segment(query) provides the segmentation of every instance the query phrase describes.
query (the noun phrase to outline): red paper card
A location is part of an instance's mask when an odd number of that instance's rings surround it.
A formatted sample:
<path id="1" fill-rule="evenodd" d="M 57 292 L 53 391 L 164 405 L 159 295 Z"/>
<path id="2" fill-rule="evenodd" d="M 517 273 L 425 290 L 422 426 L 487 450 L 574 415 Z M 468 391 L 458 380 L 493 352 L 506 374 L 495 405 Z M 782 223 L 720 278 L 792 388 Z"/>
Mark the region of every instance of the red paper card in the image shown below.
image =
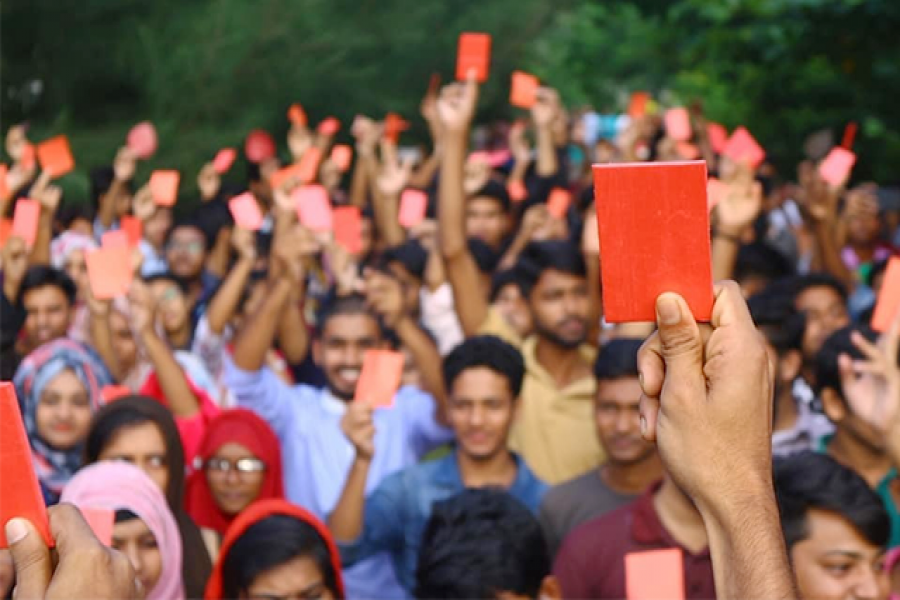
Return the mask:
<path id="1" fill-rule="evenodd" d="M 179 172 L 175 170 L 158 170 L 152 172 L 149 183 L 152 196 L 155 203 L 160 206 L 171 207 L 176 203 L 177 199 L 180 176 Z"/>
<path id="2" fill-rule="evenodd" d="M 306 185 L 295 189 L 292 195 L 295 202 L 298 214 L 298 218 L 302 225 L 313 231 L 332 231 L 333 227 L 331 205 L 326 189 L 320 185 Z"/>
<path id="3" fill-rule="evenodd" d="M 685 600 L 683 556 L 679 548 L 668 549 L 626 554 L 625 559 L 626 585 L 626 600 Z"/>
<path id="4" fill-rule="evenodd" d="M 107 547 L 111 546 L 115 519 L 115 511 L 111 509 L 99 508 L 79 507 L 79 510 L 87 523 L 100 543 Z"/>
<path id="5" fill-rule="evenodd" d="M 858 129 L 858 124 L 855 122 L 849 122 L 845 128 L 842 138 L 841 146 L 848 151 L 852 149 Z"/>
<path id="6" fill-rule="evenodd" d="M 404 358 L 402 353 L 386 350 L 367 350 L 364 356 L 362 371 L 355 392 L 354 401 L 368 403 L 374 408 L 391 408 L 394 403 L 394 397 L 400 385 L 404 364 Z"/>
<path id="7" fill-rule="evenodd" d="M 135 125 L 129 132 L 127 136 L 127 146 L 138 159 L 148 159 L 156 152 L 158 145 L 157 131 L 150 121 L 145 121 Z"/>
<path id="8" fill-rule="evenodd" d="M 0 249 L 4 246 L 12 233 L 13 225 L 13 220 L 5 218 L 0 218 Z"/>
<path id="9" fill-rule="evenodd" d="M 354 206 L 343 206 L 334 208 L 332 215 L 334 237 L 336 242 L 347 250 L 350 254 L 358 254 L 362 249 L 362 225 L 361 214 L 359 208 Z"/>
<path id="10" fill-rule="evenodd" d="M 475 69 L 476 79 L 479 83 L 484 83 L 488 78 L 491 50 L 491 35 L 483 33 L 462 33 L 459 38 L 456 71 L 456 79 L 462 81 L 468 80 L 468 71 Z"/>
<path id="11" fill-rule="evenodd" d="M 130 286 L 133 275 L 130 253 L 114 248 L 102 247 L 96 250 L 85 252 L 85 259 L 90 286 L 94 297 L 100 300 L 108 300 L 126 294 Z"/>
<path id="12" fill-rule="evenodd" d="M 692 132 L 689 113 L 687 109 L 682 107 L 668 109 L 664 116 L 665 127 L 667 136 L 674 140 L 686 142 L 692 137 Z"/>
<path id="13" fill-rule="evenodd" d="M 342 173 L 348 171 L 351 165 L 353 152 L 352 148 L 348 145 L 335 145 L 332 149 L 330 159 Z"/>
<path id="14" fill-rule="evenodd" d="M 418 189 L 406 188 L 401 195 L 398 219 L 401 226 L 405 228 L 410 228 L 415 226 L 422 222 L 425 218 L 428 204 L 428 197 L 426 193 Z"/>
<path id="15" fill-rule="evenodd" d="M 657 297 L 664 292 L 675 292 L 684 297 L 697 321 L 710 320 L 713 302 L 706 166 L 704 161 L 672 163 L 599 164 L 593 166 L 601 254 L 604 315 L 608 322 L 655 321 L 655 305 Z"/>
<path id="16" fill-rule="evenodd" d="M 42 168 L 50 173 L 51 178 L 58 178 L 72 171 L 75 167 L 75 163 L 70 148 L 68 139 L 65 135 L 60 135 L 43 142 L 36 147 L 36 154 Z"/>
<path id="17" fill-rule="evenodd" d="M 296 103 L 291 105 L 288 111 L 287 116 L 290 122 L 294 125 L 300 127 L 306 127 L 308 123 L 308 119 L 304 110 L 300 104 Z"/>
<path id="18" fill-rule="evenodd" d="M 725 127 L 718 123 L 712 122 L 707 122 L 707 133 L 711 147 L 717 154 L 723 152 L 728 140 L 728 133 Z"/>
<path id="19" fill-rule="evenodd" d="M 736 162 L 747 162 L 751 168 L 756 169 L 763 161 L 766 155 L 765 151 L 757 142 L 745 127 L 738 127 L 731 135 L 722 151 L 723 155 L 727 156 Z"/>
<path id="20" fill-rule="evenodd" d="M 5 199 L 9 194 L 9 190 L 6 183 L 8 171 L 8 168 L 6 164 L 0 164 L 0 199 Z"/>
<path id="21" fill-rule="evenodd" d="M 394 113 L 388 113 L 385 118 L 384 125 L 384 136 L 389 140 L 395 143 L 399 142 L 399 137 L 402 132 L 408 130 L 410 126 L 409 122 L 405 120 L 400 116 Z"/>
<path id="22" fill-rule="evenodd" d="M 4 531 L 5 525 L 12 518 L 25 518 L 35 526 L 46 544 L 51 547 L 55 545 L 50 532 L 45 504 L 33 465 L 32 455 L 16 395 L 14 385 L 9 382 L 0 382 L 0 476 L 2 476 L 2 493 L 0 493 L 0 549 L 9 547 Z"/>
<path id="23" fill-rule="evenodd" d="M 511 200 L 515 203 L 519 203 L 525 200 L 528 196 L 527 188 L 521 180 L 510 180 L 507 185 L 507 191 Z"/>
<path id="24" fill-rule="evenodd" d="M 106 385 L 101 390 L 101 397 L 103 405 L 111 403 L 121 398 L 132 395 L 132 392 L 130 388 L 124 385 Z"/>
<path id="25" fill-rule="evenodd" d="M 708 210 L 711 212 L 720 201 L 725 198 L 729 191 L 729 185 L 715 178 L 710 178 L 707 183 L 707 202 Z"/>
<path id="26" fill-rule="evenodd" d="M 299 182 L 302 182 L 300 175 L 300 164 L 296 163 L 282 168 L 272 173 L 269 180 L 270 186 L 273 189 L 280 189 L 285 183 L 289 179 L 293 177 Z"/>
<path id="27" fill-rule="evenodd" d="M 322 158 L 322 152 L 318 147 L 312 146 L 306 150 L 297 165 L 298 169 L 297 173 L 299 178 L 302 183 L 307 184 L 314 182 L 317 178 L 319 165 Z"/>
<path id="28" fill-rule="evenodd" d="M 263 214 L 254 196 L 249 191 L 232 198 L 229 202 L 229 209 L 237 226 L 247 230 L 257 231 L 262 227 L 263 221 Z"/>
<path id="29" fill-rule="evenodd" d="M 329 136 L 333 136 L 340 130 L 341 124 L 337 118 L 333 117 L 327 117 L 318 125 L 317 132 L 322 135 Z"/>
<path id="30" fill-rule="evenodd" d="M 36 157 L 35 146 L 27 142 L 23 147 L 22 154 L 20 160 L 22 168 L 29 171 L 35 167 Z"/>
<path id="31" fill-rule="evenodd" d="M 130 241 L 127 233 L 120 229 L 106 232 L 101 236 L 101 246 L 104 248 L 109 248 L 123 250 L 127 250 L 130 246 Z"/>
<path id="32" fill-rule="evenodd" d="M 874 330 L 882 333 L 888 330 L 900 310 L 900 258 L 892 257 L 889 261 L 884 275 L 882 284 L 872 318 L 871 325 Z"/>
<path id="33" fill-rule="evenodd" d="M 128 239 L 129 246 L 133 248 L 139 246 L 142 236 L 143 224 L 141 220 L 132 216 L 126 215 L 120 218 L 120 229 L 125 232 Z"/>
<path id="34" fill-rule="evenodd" d="M 529 109 L 533 107 L 537 99 L 537 93 L 539 86 L 539 82 L 538 78 L 530 74 L 520 71 L 513 71 L 511 80 L 510 104 L 520 108 Z"/>
<path id="35" fill-rule="evenodd" d="M 270 134 L 266 131 L 257 129 L 250 132 L 245 141 L 244 152 L 248 160 L 253 163 L 259 163 L 276 156 L 276 148 L 275 143 Z"/>
<path id="36" fill-rule="evenodd" d="M 233 148 L 224 148 L 217 153 L 213 161 L 213 167 L 216 172 L 221 175 L 224 174 L 230 170 L 237 157 L 237 151 Z"/>
<path id="37" fill-rule="evenodd" d="M 687 160 L 694 160 L 700 158 L 700 149 L 695 145 L 688 142 L 680 141 L 676 143 L 676 150 L 680 158 Z"/>
<path id="38" fill-rule="evenodd" d="M 20 198 L 15 205 L 11 236 L 12 235 L 22 238 L 28 248 L 33 247 L 36 240 L 38 230 L 41 207 L 39 202 L 30 199 Z"/>
<path id="39" fill-rule="evenodd" d="M 856 161 L 856 155 L 852 152 L 842 147 L 834 147 L 819 165 L 818 170 L 820 177 L 831 186 L 838 187 L 845 184 Z"/>
<path id="40" fill-rule="evenodd" d="M 649 93 L 641 91 L 632 93 L 630 98 L 629 105 L 627 109 L 627 114 L 633 118 L 639 118 L 644 116 L 647 111 L 647 105 L 651 98 Z"/>
<path id="41" fill-rule="evenodd" d="M 562 188 L 553 188 L 550 193 L 547 202 L 547 209 L 551 216 L 557 219 L 564 219 L 571 203 L 572 198 L 570 192 Z"/>

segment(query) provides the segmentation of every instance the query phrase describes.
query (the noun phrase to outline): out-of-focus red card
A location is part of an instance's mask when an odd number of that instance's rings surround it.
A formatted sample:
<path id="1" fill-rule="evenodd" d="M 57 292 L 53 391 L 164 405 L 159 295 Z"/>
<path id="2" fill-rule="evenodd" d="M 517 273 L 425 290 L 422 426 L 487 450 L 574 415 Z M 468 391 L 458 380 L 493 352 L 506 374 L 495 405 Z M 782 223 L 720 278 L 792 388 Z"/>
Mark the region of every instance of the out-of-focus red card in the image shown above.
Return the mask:
<path id="1" fill-rule="evenodd" d="M 79 507 L 80 512 L 100 543 L 107 547 L 111 546 L 115 519 L 115 511 L 111 509 L 82 507 Z"/>
<path id="2" fill-rule="evenodd" d="M 680 548 L 667 549 L 625 554 L 626 587 L 626 600 L 685 600 L 683 559 Z"/>
<path id="3" fill-rule="evenodd" d="M 158 145 L 157 131 L 150 121 L 145 121 L 135 125 L 129 132 L 127 136 L 127 146 L 137 158 L 145 160 L 150 158 L 156 152 Z"/>
<path id="4" fill-rule="evenodd" d="M 257 231 L 262 227 L 263 221 L 263 214 L 254 196 L 249 191 L 232 198 L 229 202 L 229 209 L 233 217 L 236 224 L 240 227 L 247 230 Z"/>
<path id="5" fill-rule="evenodd" d="M 143 224 L 141 220 L 132 216 L 126 215 L 120 218 L 120 229 L 125 232 L 128 239 L 129 246 L 133 248 L 139 246 L 143 233 Z"/>
<path id="6" fill-rule="evenodd" d="M 326 136 L 333 136 L 340 130 L 341 124 L 339 120 L 332 116 L 325 119 L 318 125 L 317 132 Z"/>
<path id="7" fill-rule="evenodd" d="M 520 108 L 529 109 L 533 107 L 537 99 L 537 93 L 540 84 L 538 78 L 528 73 L 520 71 L 513 71 L 511 78 L 510 104 Z"/>
<path id="8" fill-rule="evenodd" d="M 85 253 L 85 259 L 89 283 L 94 297 L 100 300 L 108 300 L 126 294 L 133 278 L 130 253 L 114 248 L 102 247 Z"/>
<path id="9" fill-rule="evenodd" d="M 334 208 L 332 215 L 334 238 L 336 242 L 352 254 L 358 254 L 362 249 L 362 227 L 361 214 L 359 208 L 354 206 L 343 206 Z"/>
<path id="10" fill-rule="evenodd" d="M 14 215 L 11 234 L 22 238 L 26 245 L 30 248 L 34 245 L 37 235 L 41 208 L 40 203 L 34 200 L 24 198 L 20 198 L 15 204 Z"/>
<path id="11" fill-rule="evenodd" d="M 333 147 L 330 155 L 330 159 L 337 167 L 342 172 L 346 172 L 351 167 L 353 151 L 349 145 L 340 144 Z"/>
<path id="12" fill-rule="evenodd" d="M 59 135 L 43 142 L 36 147 L 36 153 L 42 169 L 48 171 L 53 179 L 63 176 L 74 169 L 75 163 L 70 148 L 68 138 L 63 135 Z"/>
<path id="13" fill-rule="evenodd" d="M 402 353 L 386 350 L 367 350 L 364 356 L 362 371 L 355 390 L 354 401 L 368 403 L 374 408 L 391 408 L 394 403 L 394 397 L 400 385 L 404 363 L 404 358 Z"/>
<path id="14" fill-rule="evenodd" d="M 633 118 L 639 118 L 644 116 L 647 111 L 647 105 L 651 98 L 650 94 L 642 91 L 632 93 L 630 98 L 629 105 L 627 109 L 627 114 Z"/>
<path id="15" fill-rule="evenodd" d="M 155 203 L 160 206 L 171 207 L 176 203 L 177 199 L 180 176 L 179 172 L 175 170 L 158 170 L 152 172 L 149 183 L 152 196 Z"/>
<path id="16" fill-rule="evenodd" d="M 516 179 L 508 182 L 507 187 L 507 191 L 511 200 L 515 203 L 519 203 L 526 199 L 528 196 L 527 188 L 521 180 Z"/>
<path id="17" fill-rule="evenodd" d="M 385 118 L 384 123 L 384 136 L 390 141 L 397 143 L 402 132 L 408 130 L 411 124 L 396 113 L 388 113 Z"/>
<path id="18" fill-rule="evenodd" d="M 298 169 L 297 175 L 302 183 L 307 184 L 314 182 L 317 178 L 319 165 L 322 158 L 322 152 L 318 147 L 312 146 L 306 150 L 297 165 Z"/>
<path id="19" fill-rule="evenodd" d="M 655 321 L 655 305 L 657 297 L 664 292 L 676 292 L 685 298 L 695 318 L 700 321 L 710 321 L 713 302 L 706 165 L 704 161 L 671 163 L 594 164 L 593 171 L 601 252 L 604 317 L 610 322 Z"/>
<path id="20" fill-rule="evenodd" d="M 4 246 L 11 235 L 13 227 L 13 220 L 5 218 L 0 218 L 0 249 Z"/>
<path id="21" fill-rule="evenodd" d="M 221 175 L 224 174 L 230 170 L 237 157 L 237 151 L 233 148 L 224 148 L 217 153 L 213 161 L 213 167 L 216 172 Z"/>
<path id="22" fill-rule="evenodd" d="M 269 179 L 270 187 L 273 189 L 280 189 L 289 178 L 295 178 L 298 182 L 302 182 L 300 175 L 301 168 L 299 163 L 292 164 L 273 172 Z"/>
<path id="23" fill-rule="evenodd" d="M 838 187 L 845 184 L 856 161 L 856 155 L 852 152 L 842 147 L 834 147 L 819 165 L 818 170 L 820 177 L 831 186 Z"/>
<path id="24" fill-rule="evenodd" d="M 105 232 L 101 238 L 101 246 L 105 248 L 111 248 L 123 250 L 127 250 L 131 244 L 127 233 L 121 229 Z"/>
<path id="25" fill-rule="evenodd" d="M 707 202 L 708 210 L 711 212 L 720 201 L 725 198 L 729 191 L 729 185 L 716 178 L 710 178 L 707 183 Z"/>
<path id="26" fill-rule="evenodd" d="M 6 182 L 8 172 L 8 168 L 6 164 L 0 164 L 0 199 L 6 198 L 9 192 Z"/>
<path id="27" fill-rule="evenodd" d="M 721 153 L 726 146 L 729 136 L 726 128 L 721 124 L 713 122 L 708 122 L 706 127 L 710 144 L 714 152 Z"/>
<path id="28" fill-rule="evenodd" d="M 676 144 L 676 150 L 680 158 L 687 160 L 694 160 L 700 158 L 700 149 L 695 145 L 689 142 L 679 141 Z"/>
<path id="29" fill-rule="evenodd" d="M 326 189 L 320 185 L 305 185 L 295 189 L 292 195 L 294 199 L 300 223 L 307 228 L 314 231 L 332 231 L 333 227 L 331 205 Z"/>
<path id="30" fill-rule="evenodd" d="M 737 162 L 747 162 L 754 169 L 758 168 L 765 158 L 766 154 L 764 150 L 745 127 L 738 127 L 732 134 L 726 143 L 721 153 L 726 156 Z"/>
<path id="31" fill-rule="evenodd" d="M 47 513 L 44 501 L 33 465 L 32 455 L 16 395 L 14 385 L 9 382 L 0 382 L 0 475 L 2 475 L 2 492 L 0 498 L 0 548 L 7 548 L 8 544 L 4 530 L 5 524 L 12 518 L 25 518 L 35 526 L 46 544 L 50 546 L 56 545 L 50 533 Z"/>
<path id="32" fill-rule="evenodd" d="M 889 261 L 884 275 L 882 284 L 872 318 L 871 326 L 874 330 L 882 333 L 888 330 L 900 310 L 900 258 L 892 257 Z"/>
<path id="33" fill-rule="evenodd" d="M 132 395 L 132 391 L 128 386 L 122 385 L 106 385 L 101 390 L 101 398 L 104 405 L 111 403 L 121 398 Z"/>
<path id="34" fill-rule="evenodd" d="M 476 80 L 480 83 L 484 83 L 488 79 L 491 51 L 491 38 L 490 34 L 469 32 L 461 34 L 459 38 L 456 71 L 456 79 L 462 81 L 467 80 L 469 70 L 474 69 L 476 73 Z"/>
<path id="35" fill-rule="evenodd" d="M 551 216 L 557 219 L 564 219 L 571 203 L 572 197 L 570 192 L 562 188 L 553 188 L 550 193 L 547 202 L 547 209 Z"/>
<path id="36" fill-rule="evenodd" d="M 259 163 L 275 156 L 276 152 L 276 148 L 275 143 L 270 134 L 263 130 L 257 129 L 251 131 L 246 138 L 244 149 L 245 155 L 250 162 L 255 163 Z"/>
<path id="37" fill-rule="evenodd" d="M 858 129 L 858 123 L 851 121 L 846 126 L 842 138 L 841 146 L 848 151 L 852 149 Z"/>
<path id="38" fill-rule="evenodd" d="M 674 140 L 679 141 L 686 141 L 690 140 L 692 133 L 689 114 L 687 109 L 682 107 L 668 109 L 664 116 L 665 127 L 667 136 Z"/>
<path id="39" fill-rule="evenodd" d="M 298 103 L 291 105 L 288 111 L 287 116 L 291 123 L 299 127 L 306 127 L 308 123 L 308 119 L 303 107 Z"/>
<path id="40" fill-rule="evenodd" d="M 416 226 L 424 220 L 426 215 L 428 201 L 428 197 L 426 193 L 420 190 L 411 188 L 406 188 L 401 195 L 398 218 L 399 224 L 405 228 L 410 228 Z"/>

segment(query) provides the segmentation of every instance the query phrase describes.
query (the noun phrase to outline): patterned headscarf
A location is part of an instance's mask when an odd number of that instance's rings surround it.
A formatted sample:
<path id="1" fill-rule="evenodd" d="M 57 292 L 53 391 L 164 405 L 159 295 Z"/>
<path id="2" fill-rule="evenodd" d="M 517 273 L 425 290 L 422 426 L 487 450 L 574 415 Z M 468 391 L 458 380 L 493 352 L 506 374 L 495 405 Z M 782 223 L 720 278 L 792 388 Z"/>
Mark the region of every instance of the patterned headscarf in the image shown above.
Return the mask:
<path id="1" fill-rule="evenodd" d="M 50 245 L 51 259 L 52 266 L 57 269 L 63 269 L 68 261 L 69 257 L 73 251 L 80 250 L 92 250 L 98 247 L 96 241 L 92 238 L 84 234 L 72 231 L 66 231 L 54 238 Z"/>
<path id="2" fill-rule="evenodd" d="M 92 411 L 97 409 L 101 401 L 101 391 L 103 387 L 112 383 L 112 379 L 106 367 L 98 355 L 90 347 L 66 338 L 61 338 L 42 345 L 29 354 L 21 363 L 13 378 L 32 452 L 34 466 L 43 485 L 56 497 L 81 464 L 82 445 L 64 450 L 55 449 L 39 436 L 36 423 L 36 409 L 44 388 L 60 373 L 67 369 L 73 371 L 88 392 Z"/>

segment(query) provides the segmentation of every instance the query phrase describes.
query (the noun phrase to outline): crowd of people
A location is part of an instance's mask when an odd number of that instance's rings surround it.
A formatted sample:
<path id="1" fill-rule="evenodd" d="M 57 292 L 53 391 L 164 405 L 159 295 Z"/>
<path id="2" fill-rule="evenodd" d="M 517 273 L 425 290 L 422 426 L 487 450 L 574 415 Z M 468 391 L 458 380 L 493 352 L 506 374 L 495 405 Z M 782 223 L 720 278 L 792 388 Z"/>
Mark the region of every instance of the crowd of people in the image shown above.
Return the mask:
<path id="1" fill-rule="evenodd" d="M 34 162 L 25 125 L 8 129 L 0 214 L 11 217 L 23 197 L 41 204 L 34 242 L 12 235 L 2 243 L 0 379 L 13 381 L 60 559 L 54 570 L 31 524 L 15 519 L 5 526 L 11 549 L 0 552 L 0 598 L 18 588 L 17 597 L 276 598 L 647 598 L 635 591 L 650 580 L 669 588 L 654 593 L 684 598 L 886 598 L 900 592 L 900 314 L 879 334 L 868 326 L 900 234 L 900 213 L 881 205 L 875 183 L 824 182 L 812 155 L 792 172 L 730 159 L 719 147 L 699 106 L 690 110 L 690 141 L 676 141 L 653 106 L 599 127 L 595 111 L 566 106 L 553 88 L 541 87 L 519 121 L 474 125 L 479 86 L 473 79 L 429 88 L 420 105 L 432 142 L 426 147 L 401 146 L 402 120 L 357 116 L 346 133 L 292 118 L 283 149 L 264 131 L 249 133 L 245 155 L 230 171 L 208 162 L 172 208 L 134 179 L 138 156 L 132 147 L 110 148 L 111 164 L 91 170 L 91 198 L 67 197 Z M 689 154 L 704 161 L 725 189 L 711 212 L 711 270 L 717 283 L 711 323 L 696 323 L 683 298 L 665 293 L 656 301 L 657 323 L 606 323 L 602 313 L 601 264 L 628 256 L 601 256 L 591 172 L 593 163 L 680 161 Z M 115 298 L 99 299 L 85 261 L 109 233 L 137 219 L 142 237 L 130 252 L 133 281 Z M 357 210 L 361 225 L 354 245 L 304 222 L 297 191 L 324 188 L 331 206 Z M 364 358 L 384 348 L 403 354 L 401 384 L 391 398 L 360 398 Z M 70 505 L 115 511 L 111 553 L 100 545 Z M 264 217 L 255 230 L 236 223 L 228 202 L 248 191 Z M 425 217 L 412 224 L 402 215 L 408 189 L 426 194 Z M 331 151 L 336 144 L 353 146 L 350 167 Z M 314 155 L 312 179 L 283 168 L 309 163 Z M 568 204 L 547 201 L 561 189 L 568 193 Z"/>

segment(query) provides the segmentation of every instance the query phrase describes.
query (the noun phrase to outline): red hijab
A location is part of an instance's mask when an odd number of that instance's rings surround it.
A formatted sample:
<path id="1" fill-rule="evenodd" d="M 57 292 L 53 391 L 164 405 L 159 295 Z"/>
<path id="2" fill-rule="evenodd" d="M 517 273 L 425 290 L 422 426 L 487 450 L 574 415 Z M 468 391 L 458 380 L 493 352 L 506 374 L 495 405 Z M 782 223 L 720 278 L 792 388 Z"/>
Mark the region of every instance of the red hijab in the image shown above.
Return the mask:
<path id="1" fill-rule="evenodd" d="M 209 424 L 201 441 L 197 458 L 204 462 L 211 457 L 224 445 L 231 442 L 243 445 L 257 458 L 265 463 L 266 469 L 262 486 L 259 495 L 255 500 L 275 498 L 284 499 L 281 458 L 279 441 L 267 423 L 251 411 L 239 408 L 221 412 Z M 208 483 L 205 470 L 197 468 L 189 477 L 187 486 L 186 507 L 188 513 L 198 526 L 212 529 L 221 534 L 228 528 L 235 516 L 224 514 L 216 504 Z"/>
<path id="2" fill-rule="evenodd" d="M 221 600 L 223 596 L 223 565 L 233 545 L 251 526 L 273 515 L 283 515 L 297 519 L 313 527 L 326 544 L 335 574 L 337 588 L 335 592 L 339 598 L 345 598 L 341 572 L 341 566 L 338 550 L 328 529 L 320 520 L 307 511 L 282 499 L 269 499 L 255 502 L 237 516 L 229 527 L 224 537 L 218 557 L 205 591 L 204 600 Z"/>

